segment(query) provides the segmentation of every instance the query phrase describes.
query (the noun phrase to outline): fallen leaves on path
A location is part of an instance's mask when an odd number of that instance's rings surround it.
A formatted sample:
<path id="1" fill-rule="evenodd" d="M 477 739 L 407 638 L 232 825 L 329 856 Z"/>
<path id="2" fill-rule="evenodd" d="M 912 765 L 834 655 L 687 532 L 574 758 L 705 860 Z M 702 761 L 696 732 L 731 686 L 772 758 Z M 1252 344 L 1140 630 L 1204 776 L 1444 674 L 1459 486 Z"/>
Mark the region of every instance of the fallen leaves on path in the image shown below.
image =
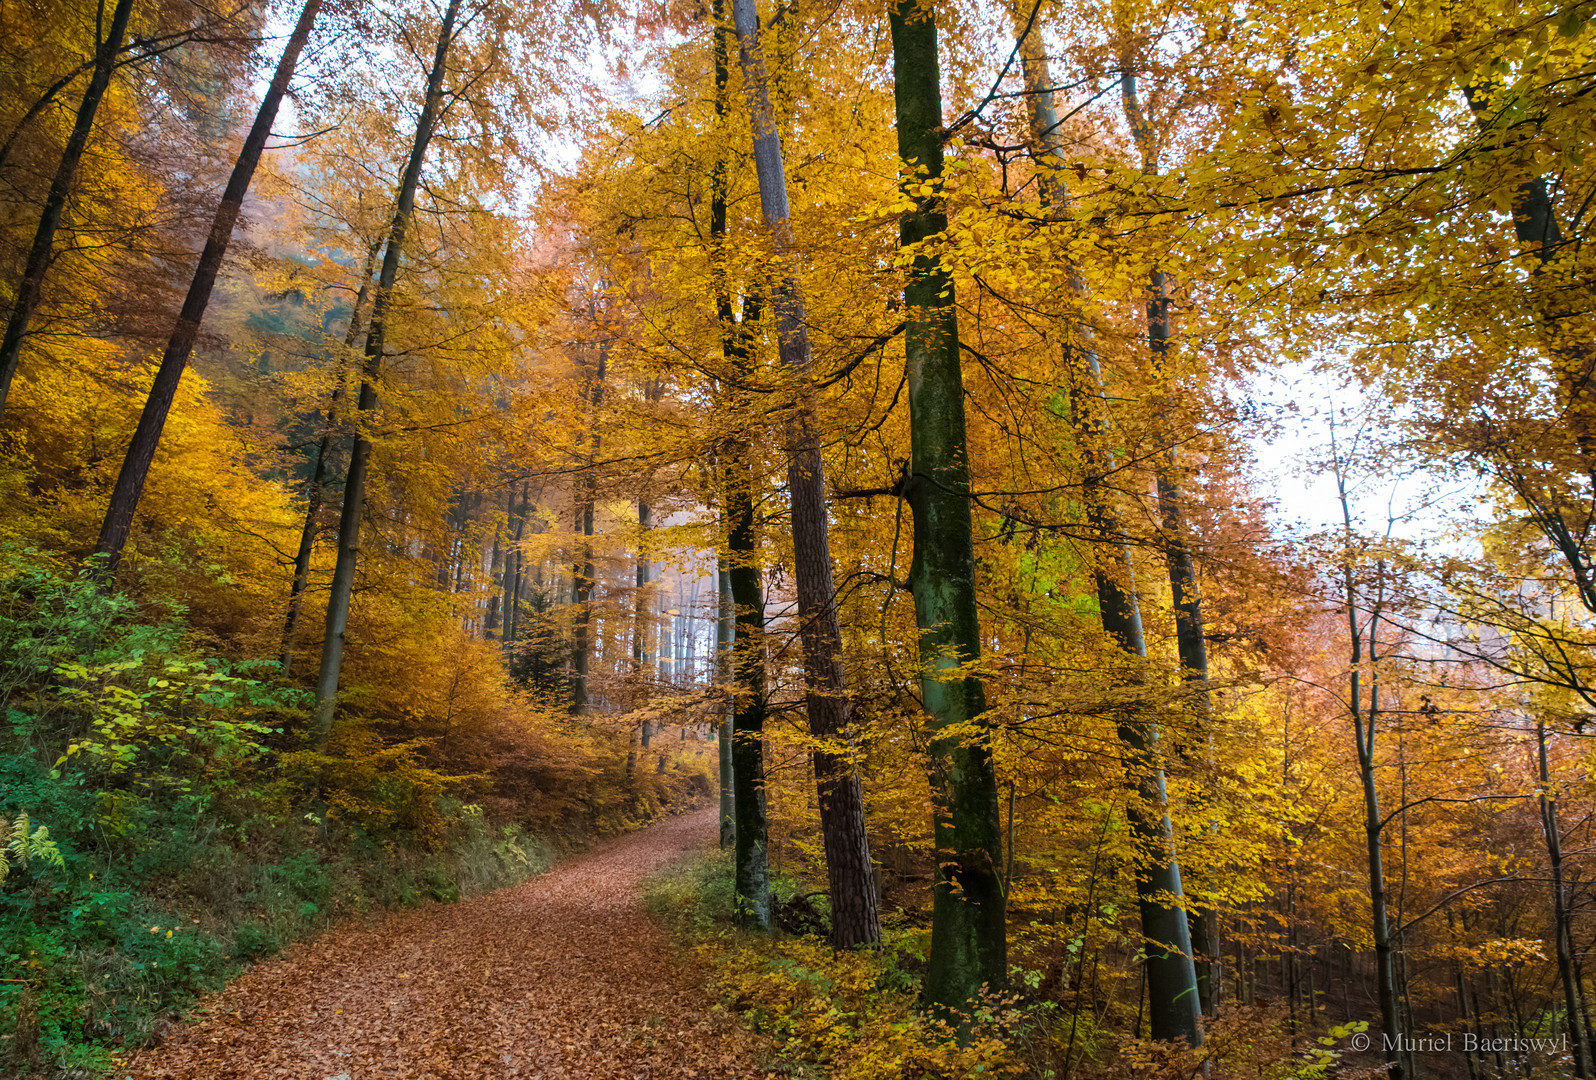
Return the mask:
<path id="1" fill-rule="evenodd" d="M 127 1073 L 140 1080 L 477 1080 L 484 1078 L 592 1078 L 596 1080 L 725 1080 L 763 1075 L 754 1064 L 754 1039 L 723 1014 L 714 1013 L 698 979 L 674 960 L 666 932 L 642 908 L 642 885 L 651 872 L 712 841 L 719 820 L 714 810 L 677 818 L 625 837 L 518 886 L 460 903 L 393 915 L 376 927 L 331 933 L 252 969 L 205 1005 L 203 1021 L 178 1029 L 164 1046 L 137 1054 Z"/>

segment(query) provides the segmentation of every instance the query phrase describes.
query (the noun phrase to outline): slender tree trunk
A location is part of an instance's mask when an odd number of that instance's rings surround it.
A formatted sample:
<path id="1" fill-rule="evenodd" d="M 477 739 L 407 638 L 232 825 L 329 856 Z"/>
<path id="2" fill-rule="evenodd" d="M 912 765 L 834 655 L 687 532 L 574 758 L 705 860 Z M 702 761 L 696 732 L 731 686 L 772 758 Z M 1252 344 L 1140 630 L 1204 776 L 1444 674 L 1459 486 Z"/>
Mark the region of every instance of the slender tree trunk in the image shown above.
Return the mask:
<path id="1" fill-rule="evenodd" d="M 295 570 L 288 603 L 280 659 L 283 674 L 288 674 L 291 668 L 294 645 L 318 529 L 318 518 L 325 499 L 325 478 L 333 439 L 338 426 L 338 410 L 347 382 L 348 359 L 361 330 L 362 313 L 380 244 L 374 244 L 369 248 L 360 285 L 355 298 L 341 353 L 336 366 L 337 375 L 324 418 L 312 475 L 306 487 L 307 505 L 295 562 Z"/>
<path id="2" fill-rule="evenodd" d="M 1377 998 L 1380 1010 L 1384 1055 L 1391 1080 L 1401 1080 L 1404 1074 L 1402 1048 L 1404 1038 L 1389 921 L 1383 862 L 1383 827 L 1375 768 L 1375 739 L 1379 711 L 1375 637 L 1377 612 L 1371 610 L 1368 630 L 1370 641 L 1368 662 L 1375 675 L 1370 687 L 1367 712 L 1362 705 L 1363 630 L 1358 621 L 1358 596 L 1352 561 L 1353 533 L 1344 477 L 1338 460 L 1335 468 L 1339 499 L 1342 510 L 1346 546 L 1342 567 L 1350 645 L 1349 682 L 1349 709 L 1353 724 L 1363 798 L 1371 912 L 1371 931 L 1375 948 Z"/>
<path id="3" fill-rule="evenodd" d="M 1175 441 L 1166 439 L 1168 446 L 1155 463 L 1159 512 L 1174 611 L 1177 649 L 1184 680 L 1196 686 L 1192 712 L 1198 734 L 1205 733 L 1212 709 L 1208 685 L 1208 660 L 1197 570 L 1190 545 Z M 1202 1012 L 1211 1017 L 1215 1012 L 1223 983 L 1217 913 L 1212 907 L 1198 906 L 1190 925 Z M 1155 382 L 1162 387 L 1167 377 L 1167 359 L 1174 328 L 1169 278 L 1164 271 L 1156 269 L 1150 274 L 1147 307 L 1147 335 Z M 1142 159 L 1144 173 L 1157 175 L 1157 148 L 1153 133 L 1140 104 L 1135 73 L 1129 57 L 1123 57 L 1120 83 L 1124 110 Z"/>
<path id="4" fill-rule="evenodd" d="M 592 622 L 591 601 L 595 583 L 592 549 L 596 487 L 596 460 L 601 448 L 601 434 L 598 427 L 598 413 L 602 403 L 608 356 L 608 347 L 600 347 L 596 370 L 588 389 L 589 428 L 586 439 L 590 447 L 582 487 L 581 501 L 578 508 L 579 526 L 583 537 L 580 561 L 573 566 L 575 602 L 578 608 L 574 623 L 572 700 L 571 709 L 573 713 L 585 712 L 589 703 L 589 673 L 591 658 L 590 634 Z"/>
<path id="5" fill-rule="evenodd" d="M 1184 895 L 1167 806 L 1167 793 L 1156 729 L 1140 717 L 1121 723 L 1118 730 L 1129 778 L 1138 792 L 1129 815 L 1133 832 L 1150 861 L 1138 871 L 1138 898 L 1146 944 L 1146 975 L 1150 1033 L 1155 1040 L 1183 1039 L 1191 1046 L 1202 1042 L 1198 988 L 1187 914 L 1179 902 Z M 1101 374 L 1086 326 L 1076 326 L 1066 356 L 1072 379 L 1082 376 L 1073 388 L 1071 404 L 1085 462 L 1083 493 L 1090 529 L 1099 537 L 1099 561 L 1095 576 L 1103 629 L 1132 658 L 1147 656 L 1129 551 L 1122 539 L 1111 496 L 1101 482 L 1108 469 L 1100 413 L 1104 405 Z M 1060 214 L 1068 212 L 1068 194 L 1057 175 L 1064 165 L 1056 107 L 1040 35 L 1031 24 L 1036 10 L 1011 5 L 1027 91 L 1032 141 L 1039 163 L 1039 183 L 1044 204 Z M 1076 295 L 1084 294 L 1084 285 L 1073 277 L 1069 286 Z"/>
<path id="6" fill-rule="evenodd" d="M 509 524 L 509 513 L 502 524 L 496 524 L 492 558 L 490 566 L 488 583 L 490 591 L 484 623 L 484 636 L 491 641 L 501 624 L 503 576 L 507 561 L 505 549 L 505 530 Z M 513 489 L 512 489 L 510 513 L 513 513 Z"/>
<path id="7" fill-rule="evenodd" d="M 641 496 L 638 501 L 639 547 L 637 556 L 633 613 L 633 676 L 636 687 L 636 704 L 641 705 L 646 703 L 653 659 L 648 650 L 650 625 L 647 587 L 649 583 L 650 565 L 646 553 L 645 537 L 650 525 L 651 508 Z M 650 736 L 649 723 L 646 717 L 639 720 L 639 740 L 643 749 L 648 749 Z"/>
<path id="8" fill-rule="evenodd" d="M 109 580 L 116 570 L 166 421 L 227 250 L 242 203 L 300 56 L 319 12 L 320 0 L 306 0 L 227 184 L 177 322 L 162 359 L 114 487 L 95 551 L 102 558 L 94 573 L 102 580 Z"/>
<path id="9" fill-rule="evenodd" d="M 962 1013 L 985 988 L 996 992 L 1006 981 L 1006 902 L 1002 883 L 999 797 L 987 728 L 970 733 L 986 711 L 983 684 L 968 668 L 980 660 L 980 630 L 976 598 L 968 451 L 953 281 L 934 257 L 917 253 L 905 284 L 907 370 L 912 462 L 908 493 L 915 534 L 909 581 L 920 632 L 921 694 L 932 725 L 930 757 L 935 855 L 931 945 L 923 992 L 931 1004 Z M 921 193 L 920 182 L 937 183 L 943 172 L 942 111 L 935 7 L 910 0 L 896 0 L 889 6 L 899 156 L 909 170 L 903 188 L 916 204 L 900 218 L 900 244 L 907 248 L 947 228 L 940 197 Z"/>
<path id="10" fill-rule="evenodd" d="M 425 157 L 442 105 L 446 61 L 461 0 L 449 0 L 442 23 L 410 156 L 400 184 L 374 300 L 357 405 L 357 424 L 343 496 L 337 558 L 330 593 L 323 650 L 310 732 L 312 746 L 324 748 L 332 723 L 357 560 L 371 445 L 365 425 L 376 409 L 376 381 L 381 371 L 389 309 L 405 239 Z"/>
<path id="11" fill-rule="evenodd" d="M 732 648 L 733 704 L 731 751 L 734 823 L 735 905 L 739 922 L 746 927 L 768 930 L 771 926 L 763 738 L 763 728 L 767 713 L 763 598 L 756 510 L 757 480 L 752 464 L 751 448 L 741 439 L 731 439 L 723 446 L 723 496 L 728 526 L 727 547 L 727 574 L 735 613 Z M 744 303 L 743 327 L 722 320 L 723 348 L 728 359 L 745 374 L 752 367 L 744 328 L 756 319 L 757 303 L 751 297 Z M 732 308 L 728 299 L 721 307 L 726 316 Z"/>
<path id="12" fill-rule="evenodd" d="M 522 496 L 518 515 L 515 509 L 513 487 L 511 491 L 511 514 L 515 522 L 512 547 L 506 569 L 504 590 L 505 632 L 503 639 L 506 650 L 512 650 L 521 633 L 520 606 L 525 556 L 521 546 L 530 508 L 530 480 L 523 483 Z M 513 561 L 513 571 L 509 565 Z"/>
<path id="13" fill-rule="evenodd" d="M 1127 772 L 1137 792 L 1128 814 L 1133 833 L 1149 861 L 1137 871 L 1137 889 L 1145 946 L 1151 1037 L 1160 1040 L 1184 1039 L 1190 1046 L 1202 1043 L 1196 970 L 1185 909 L 1169 901 L 1184 896 L 1179 863 L 1174 854 L 1173 826 L 1166 812 L 1168 801 L 1157 731 L 1141 716 L 1121 721 L 1118 730 Z M 1102 627 L 1129 657 L 1145 659 L 1146 651 L 1129 552 L 1123 543 L 1115 540 L 1117 523 L 1101 481 L 1101 473 L 1093 468 L 1083 486 L 1090 528 L 1101 538 L 1096 583 Z M 1088 421 L 1082 430 L 1100 439 L 1095 423 Z M 1095 358 L 1089 362 L 1090 374 L 1097 377 Z M 1102 402 L 1081 403 L 1086 409 Z M 1091 390 L 1076 397 L 1091 398 Z"/>
<path id="14" fill-rule="evenodd" d="M 109 85 L 133 7 L 133 0 L 117 0 L 108 30 L 100 37 L 105 2 L 101 0 L 96 26 L 97 39 L 93 69 L 55 175 L 51 183 L 22 276 L 15 289 L 14 300 L 0 345 L 0 416 L 4 409 L 20 358 L 21 345 L 40 300 L 43 281 L 52 260 L 55 235 L 58 230 L 102 99 Z"/>
<path id="15" fill-rule="evenodd" d="M 829 535 L 821 441 L 810 399 L 810 352 L 803 296 L 787 265 L 782 267 L 772 289 L 781 363 L 796 383 L 797 400 L 785 423 L 796 585 L 810 731 L 818 744 L 813 755 L 832 909 L 832 942 L 839 949 L 877 943 L 880 932 L 860 778 L 851 761 L 854 737 L 846 691 Z M 754 0 L 733 0 L 733 14 L 750 113 L 763 220 L 784 259 L 793 251 L 781 142 L 775 128 Z"/>
<path id="16" fill-rule="evenodd" d="M 736 822 L 734 799 L 734 770 L 732 752 L 732 740 L 735 709 L 735 693 L 728 693 L 728 708 L 719 725 L 717 736 L 719 763 L 720 811 L 721 816 L 720 845 L 722 849 L 735 848 Z M 716 625 L 716 664 L 718 681 L 730 691 L 735 635 L 735 609 L 726 557 L 722 556 L 717 562 L 718 614 Z"/>
<path id="17" fill-rule="evenodd" d="M 1590 1076 L 1590 1064 L 1587 1058 L 1586 1034 L 1583 1028 L 1582 991 L 1575 975 L 1571 916 L 1564 875 L 1560 829 L 1555 796 L 1550 794 L 1551 782 L 1548 759 L 1546 726 L 1543 719 L 1537 719 L 1537 754 L 1540 784 L 1539 807 L 1551 874 L 1556 960 L 1563 988 L 1569 1038 L 1574 1052 L 1575 1075 L 1582 1078 Z"/>
<path id="18" fill-rule="evenodd" d="M 661 589 L 658 596 L 659 607 L 658 616 L 660 620 L 662 637 L 658 659 L 661 681 L 668 685 L 674 684 L 675 642 L 676 619 L 668 605 L 669 601 L 665 591 Z"/>

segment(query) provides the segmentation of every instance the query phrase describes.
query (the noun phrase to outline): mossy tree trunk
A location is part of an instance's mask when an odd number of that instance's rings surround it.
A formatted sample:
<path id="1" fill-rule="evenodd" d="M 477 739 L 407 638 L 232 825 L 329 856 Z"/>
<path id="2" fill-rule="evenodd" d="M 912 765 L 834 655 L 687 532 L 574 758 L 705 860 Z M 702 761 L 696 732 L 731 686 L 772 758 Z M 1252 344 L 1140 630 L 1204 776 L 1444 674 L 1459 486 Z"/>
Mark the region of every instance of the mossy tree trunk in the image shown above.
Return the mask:
<path id="1" fill-rule="evenodd" d="M 1006 901 L 1002 882 L 999 804 L 983 685 L 971 668 L 980 661 L 980 630 L 977 607 L 964 398 L 953 282 L 935 258 L 921 253 L 914 258 L 905 287 L 905 337 L 912 462 L 908 494 L 913 519 L 914 547 L 909 579 L 919 627 L 923 701 L 932 726 L 930 747 L 935 853 L 931 947 L 923 991 L 929 1003 L 951 1010 L 964 1010 L 984 989 L 998 990 L 1006 978 Z M 916 205 L 901 217 L 900 243 L 907 248 L 947 228 L 940 197 L 922 192 L 918 184 L 937 181 L 943 172 L 942 113 L 935 9 L 912 0 L 898 0 L 890 9 L 898 147 L 905 171 L 905 189 Z"/>

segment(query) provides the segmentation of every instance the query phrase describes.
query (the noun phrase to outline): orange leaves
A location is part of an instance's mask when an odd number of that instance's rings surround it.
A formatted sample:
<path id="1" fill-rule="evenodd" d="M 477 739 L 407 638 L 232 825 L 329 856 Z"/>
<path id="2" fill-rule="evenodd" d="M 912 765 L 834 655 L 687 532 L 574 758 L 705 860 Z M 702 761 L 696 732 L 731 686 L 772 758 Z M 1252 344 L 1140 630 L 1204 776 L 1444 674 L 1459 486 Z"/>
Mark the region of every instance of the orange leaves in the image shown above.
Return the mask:
<path id="1" fill-rule="evenodd" d="M 128 1072 L 139 1080 L 252 1080 L 264 1077 L 399 1077 L 434 1080 L 502 1080 L 554 1076 L 617 1080 L 730 1080 L 765 1075 L 756 1065 L 755 1041 L 723 1016 L 715 1016 L 692 973 L 676 967 L 665 933 L 643 913 L 639 889 L 648 874 L 713 836 L 714 812 L 677 819 L 608 845 L 520 886 L 469 901 L 393 916 L 374 928 L 345 931 L 297 948 L 283 958 L 259 965 L 212 1002 L 201 1024 L 181 1031 L 165 1046 L 139 1055 Z"/>

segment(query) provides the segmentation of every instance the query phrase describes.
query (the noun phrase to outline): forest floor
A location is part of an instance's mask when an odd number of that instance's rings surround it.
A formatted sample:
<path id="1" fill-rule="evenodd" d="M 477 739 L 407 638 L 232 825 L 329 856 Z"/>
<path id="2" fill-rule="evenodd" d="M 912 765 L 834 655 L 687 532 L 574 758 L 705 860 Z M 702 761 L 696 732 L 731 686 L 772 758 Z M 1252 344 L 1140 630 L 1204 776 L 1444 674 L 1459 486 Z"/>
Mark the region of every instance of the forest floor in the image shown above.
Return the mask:
<path id="1" fill-rule="evenodd" d="M 451 905 L 436 905 L 387 917 L 373 926 L 334 931 L 256 966 L 196 1010 L 196 1022 L 176 1027 L 158 1047 L 140 1052 L 117 1075 L 147 1080 L 460 1080 L 484 1078 L 615 1080 L 714 1080 L 760 1076 L 756 1039 L 714 1004 L 672 947 L 669 931 L 645 913 L 642 890 L 651 873 L 716 839 L 718 811 L 711 809 L 669 820 L 615 840 L 525 883 Z"/>

